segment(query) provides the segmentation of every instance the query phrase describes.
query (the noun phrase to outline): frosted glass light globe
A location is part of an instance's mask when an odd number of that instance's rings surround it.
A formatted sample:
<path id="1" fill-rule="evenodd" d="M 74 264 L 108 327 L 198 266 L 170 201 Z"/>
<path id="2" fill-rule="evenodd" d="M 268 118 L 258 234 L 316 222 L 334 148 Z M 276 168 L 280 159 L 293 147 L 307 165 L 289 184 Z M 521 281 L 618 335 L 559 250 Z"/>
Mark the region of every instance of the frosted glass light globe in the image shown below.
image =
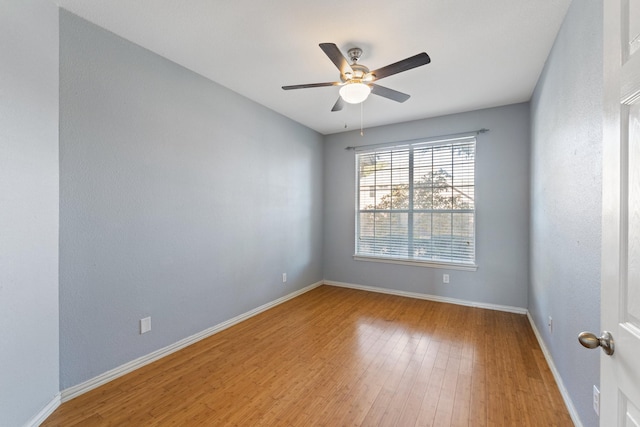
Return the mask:
<path id="1" fill-rule="evenodd" d="M 362 102 L 366 100 L 371 91 L 371 88 L 365 84 L 355 82 L 357 83 L 350 83 L 346 84 L 340 88 L 339 93 L 342 98 L 345 102 L 353 104 L 357 104 Z"/>

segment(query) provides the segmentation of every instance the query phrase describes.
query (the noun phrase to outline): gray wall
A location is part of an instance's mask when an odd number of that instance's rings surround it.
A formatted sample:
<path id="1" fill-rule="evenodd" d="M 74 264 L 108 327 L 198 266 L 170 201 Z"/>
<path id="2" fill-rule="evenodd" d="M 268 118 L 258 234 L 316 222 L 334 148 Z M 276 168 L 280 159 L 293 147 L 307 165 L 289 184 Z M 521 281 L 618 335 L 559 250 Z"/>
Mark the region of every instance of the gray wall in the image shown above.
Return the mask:
<path id="1" fill-rule="evenodd" d="M 61 10 L 60 36 L 60 262 L 61 388 L 67 388 L 322 279 L 322 136 L 167 60 Z M 139 318 L 152 316 L 152 332 L 139 335 Z M 282 284 L 282 272 L 289 274 L 287 284 Z"/>
<path id="2" fill-rule="evenodd" d="M 593 385 L 599 385 L 599 351 L 587 351 L 578 344 L 576 337 L 581 330 L 599 331 L 600 315 L 601 184 L 602 106 L 602 3 L 595 0 L 585 0 L 572 3 L 537 86 L 531 104 L 531 272 L 529 295 L 529 310 L 550 352 L 581 419 L 585 426 L 598 426 L 598 419 L 591 406 Z M 548 315 L 553 317 L 553 332 L 549 333 L 547 326 Z"/>
<path id="3" fill-rule="evenodd" d="M 24 424 L 51 402 L 58 391 L 58 133 L 58 8 L 48 0 L 0 0 L 0 316 L 0 425 L 18 426 Z"/>
<path id="4" fill-rule="evenodd" d="M 331 135 L 325 138 L 324 213 L 325 246 L 324 251 L 324 275 L 327 280 L 413 292 L 485 303 L 527 308 L 529 195 L 529 105 L 526 103 L 367 129 L 363 138 L 357 131 Z M 355 176 L 354 151 L 346 151 L 344 147 L 414 139 L 487 128 L 491 131 L 477 137 L 476 171 L 477 271 L 473 272 L 358 261 L 353 260 L 355 224 Z M 450 284 L 442 284 L 442 273 L 450 273 Z"/>

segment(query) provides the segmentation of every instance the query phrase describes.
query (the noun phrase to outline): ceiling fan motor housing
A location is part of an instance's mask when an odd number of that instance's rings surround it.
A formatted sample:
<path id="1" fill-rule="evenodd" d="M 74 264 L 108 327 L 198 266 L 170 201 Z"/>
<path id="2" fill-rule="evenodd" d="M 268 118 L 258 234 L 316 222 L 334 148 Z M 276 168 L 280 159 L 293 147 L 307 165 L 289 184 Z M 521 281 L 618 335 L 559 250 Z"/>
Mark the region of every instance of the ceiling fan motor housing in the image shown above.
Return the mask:
<path id="1" fill-rule="evenodd" d="M 350 66 L 354 73 L 347 72 L 343 75 L 341 75 L 342 81 L 345 82 L 352 80 L 362 81 L 369 74 L 369 70 L 366 66 L 355 63 Z"/>

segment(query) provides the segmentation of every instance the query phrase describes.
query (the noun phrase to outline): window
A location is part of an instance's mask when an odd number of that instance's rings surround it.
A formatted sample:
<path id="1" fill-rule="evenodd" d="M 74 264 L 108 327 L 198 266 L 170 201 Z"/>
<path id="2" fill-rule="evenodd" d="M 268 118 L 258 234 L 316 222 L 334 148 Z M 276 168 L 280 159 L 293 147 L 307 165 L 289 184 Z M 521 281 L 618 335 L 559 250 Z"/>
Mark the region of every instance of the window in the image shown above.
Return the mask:
<path id="1" fill-rule="evenodd" d="M 355 259 L 373 259 L 404 262 L 422 262 L 432 266 L 463 267 L 475 268 L 475 136 L 428 142 L 415 142 L 356 152 L 357 177 L 356 248 Z"/>

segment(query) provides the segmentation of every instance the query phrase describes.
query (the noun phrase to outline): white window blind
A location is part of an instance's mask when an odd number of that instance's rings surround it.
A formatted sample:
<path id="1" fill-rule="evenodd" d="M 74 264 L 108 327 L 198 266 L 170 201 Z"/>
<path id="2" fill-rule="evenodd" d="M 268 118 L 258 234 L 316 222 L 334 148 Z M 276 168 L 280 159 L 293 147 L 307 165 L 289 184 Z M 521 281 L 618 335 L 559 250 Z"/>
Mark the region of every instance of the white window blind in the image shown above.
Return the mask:
<path id="1" fill-rule="evenodd" d="M 356 245 L 356 256 L 445 264 L 475 265 L 475 136 L 439 141 L 419 142 L 391 147 L 373 149 L 356 153 L 357 180 Z"/>

